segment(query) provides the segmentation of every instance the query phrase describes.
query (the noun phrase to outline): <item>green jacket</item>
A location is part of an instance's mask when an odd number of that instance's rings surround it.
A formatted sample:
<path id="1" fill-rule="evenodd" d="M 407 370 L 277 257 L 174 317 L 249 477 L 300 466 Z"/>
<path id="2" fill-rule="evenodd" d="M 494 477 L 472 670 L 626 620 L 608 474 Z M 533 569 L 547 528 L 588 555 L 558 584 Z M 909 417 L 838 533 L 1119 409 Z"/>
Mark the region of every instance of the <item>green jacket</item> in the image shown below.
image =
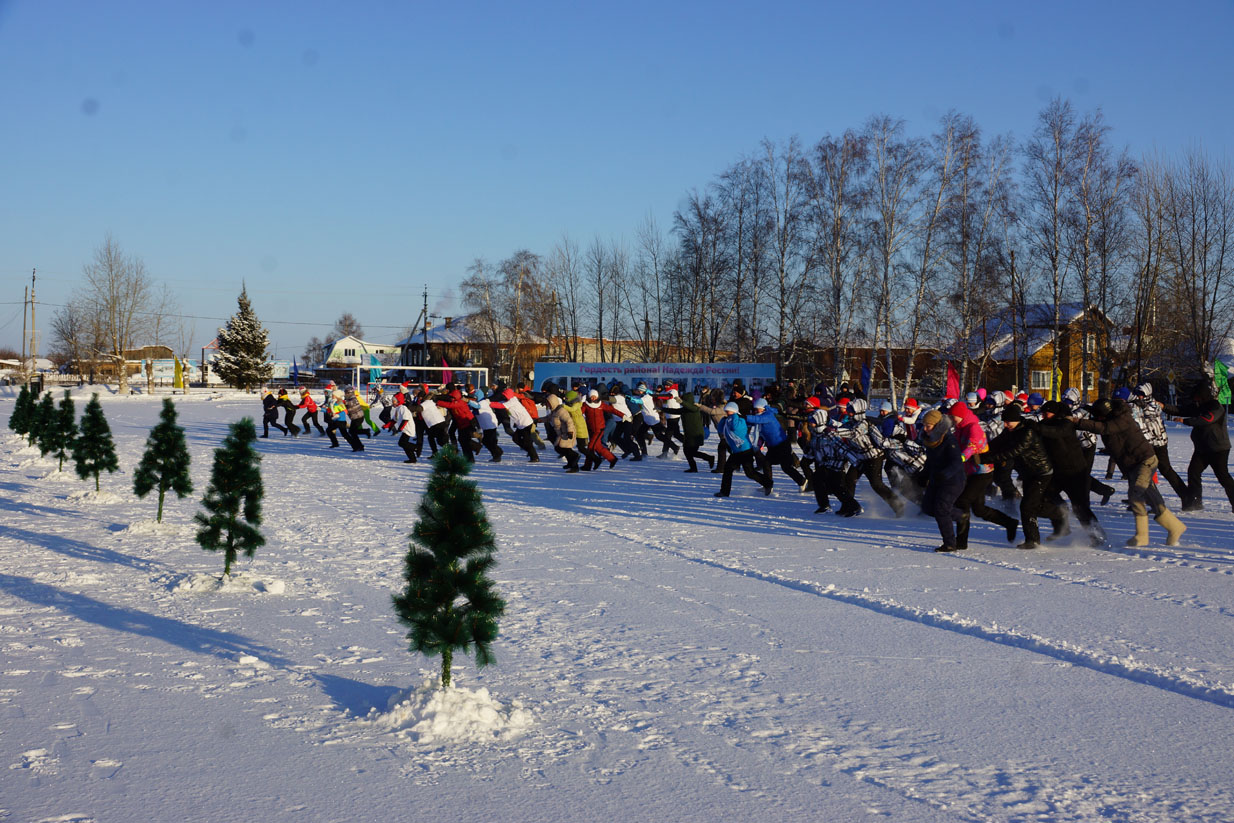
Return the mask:
<path id="1" fill-rule="evenodd" d="M 702 411 L 696 403 L 692 393 L 686 392 L 680 396 L 681 408 L 680 420 L 682 433 L 684 437 L 702 440 L 704 436 L 704 425 L 702 415 Z"/>

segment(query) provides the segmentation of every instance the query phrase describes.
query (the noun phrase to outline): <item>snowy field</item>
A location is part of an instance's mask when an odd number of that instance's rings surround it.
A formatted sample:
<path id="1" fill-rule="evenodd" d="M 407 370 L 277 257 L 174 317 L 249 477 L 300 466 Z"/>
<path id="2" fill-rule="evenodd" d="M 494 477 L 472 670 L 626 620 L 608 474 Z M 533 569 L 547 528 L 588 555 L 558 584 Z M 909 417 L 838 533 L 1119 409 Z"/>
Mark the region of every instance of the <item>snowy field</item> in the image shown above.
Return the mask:
<path id="1" fill-rule="evenodd" d="M 121 473 L 104 477 L 102 495 L 4 430 L 0 437 L 0 821 L 485 821 L 1234 821 L 1234 519 L 1211 475 L 1207 512 L 1187 516 L 1183 546 L 1168 550 L 1156 525 L 1151 548 L 1125 549 L 1133 520 L 1117 501 L 1097 510 L 1113 545 L 1016 551 L 995 526 L 975 523 L 969 552 L 938 556 L 934 521 L 919 516 L 896 520 L 861 486 L 868 514 L 852 519 L 813 515 L 814 501 L 780 476 L 771 498 L 739 475 L 731 499 L 714 499 L 718 476 L 684 473 L 681 460 L 656 460 L 567 477 L 555 461 L 479 463 L 474 471 L 499 539 L 498 584 L 508 603 L 493 667 L 480 670 L 460 656 L 452 702 L 444 704 L 424 689 L 439 661 L 410 654 L 391 604 L 428 465 L 405 465 L 393 438 L 382 436 L 358 456 L 316 437 L 262 439 L 266 545 L 221 586 L 222 557 L 199 549 L 191 522 L 228 423 L 261 413 L 255 396 L 199 394 L 177 400 L 193 454 L 194 496 L 168 502 L 164 525 L 153 524 L 156 501 L 131 495 L 132 475 L 161 398 L 103 398 L 120 453 Z M 1185 431 L 1171 427 L 1176 468 L 1191 454 Z M 0 395 L 0 421 L 8 421 L 15 397 Z"/>

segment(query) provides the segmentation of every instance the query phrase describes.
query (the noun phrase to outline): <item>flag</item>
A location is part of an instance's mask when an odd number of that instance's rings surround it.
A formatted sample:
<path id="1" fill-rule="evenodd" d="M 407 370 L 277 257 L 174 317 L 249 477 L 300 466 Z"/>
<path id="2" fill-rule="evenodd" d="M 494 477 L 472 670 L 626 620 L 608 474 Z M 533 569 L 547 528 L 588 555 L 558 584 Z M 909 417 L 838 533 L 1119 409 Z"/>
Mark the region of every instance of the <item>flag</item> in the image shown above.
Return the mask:
<path id="1" fill-rule="evenodd" d="M 380 366 L 380 362 L 378 358 L 375 354 L 370 354 L 370 367 L 375 366 L 379 368 L 370 368 L 369 373 L 369 382 L 375 382 L 380 380 L 382 373 Z"/>
<path id="2" fill-rule="evenodd" d="M 178 357 L 174 357 L 174 369 L 173 388 L 178 389 L 184 389 L 184 376 L 183 367 L 181 361 Z"/>
<path id="3" fill-rule="evenodd" d="M 442 380 L 443 385 L 453 382 L 453 372 L 449 370 L 447 362 L 443 355 L 441 363 L 443 369 Z"/>
<path id="4" fill-rule="evenodd" d="M 1061 400 L 1061 396 L 1063 389 L 1063 376 L 1060 368 L 1056 366 L 1054 370 L 1054 377 L 1051 388 L 1049 400 Z"/>
<path id="5" fill-rule="evenodd" d="M 1218 400 L 1224 407 L 1230 404 L 1232 394 L 1228 374 L 1228 367 L 1222 360 L 1214 360 L 1214 379 Z"/>
<path id="6" fill-rule="evenodd" d="M 959 399 L 960 395 L 960 385 L 958 373 L 952 363 L 948 361 L 947 365 L 946 380 L 945 398 L 955 399 Z"/>
<path id="7" fill-rule="evenodd" d="M 294 385 L 298 386 L 298 377 L 299 371 L 297 358 L 293 356 L 293 365 L 291 371 L 291 376 L 293 380 Z"/>
<path id="8" fill-rule="evenodd" d="M 860 379 L 863 396 L 869 399 L 869 393 L 871 378 L 871 370 L 868 363 L 864 363 L 862 366 Z"/>

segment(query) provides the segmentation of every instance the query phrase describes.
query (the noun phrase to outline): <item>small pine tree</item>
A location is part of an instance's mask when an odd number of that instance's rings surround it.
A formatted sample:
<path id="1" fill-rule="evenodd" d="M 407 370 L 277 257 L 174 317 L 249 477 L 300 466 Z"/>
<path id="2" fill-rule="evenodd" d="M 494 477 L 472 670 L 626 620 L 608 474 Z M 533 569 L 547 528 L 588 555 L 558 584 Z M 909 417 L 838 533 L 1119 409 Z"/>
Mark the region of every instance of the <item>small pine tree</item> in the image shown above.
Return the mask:
<path id="1" fill-rule="evenodd" d="M 238 301 L 238 312 L 229 318 L 224 327 L 217 330 L 218 353 L 212 362 L 219 377 L 236 387 L 242 389 L 255 388 L 270 379 L 274 368 L 265 355 L 269 339 L 268 332 L 262 325 L 252 308 L 246 289 L 242 288 Z"/>
<path id="2" fill-rule="evenodd" d="M 42 456 L 46 456 L 51 451 L 54 444 L 54 429 L 56 428 L 57 414 L 53 398 L 50 391 L 42 396 L 41 400 L 36 407 L 36 423 L 34 427 L 34 442 L 38 447 Z"/>
<path id="3" fill-rule="evenodd" d="M 477 665 L 482 666 L 495 662 L 489 645 L 498 635 L 498 620 L 506 606 L 487 575 L 495 563 L 495 540 L 476 483 L 464 479 L 472 466 L 454 446 L 446 446 L 433 460 L 433 471 L 418 509 L 419 519 L 413 529 L 410 548 L 405 559 L 406 590 L 392 598 L 400 621 L 410 627 L 407 637 L 412 651 L 431 656 L 442 655 L 441 683 L 444 690 L 450 686 L 452 658 L 454 650 L 470 651 L 474 646 Z"/>
<path id="4" fill-rule="evenodd" d="M 40 441 L 40 448 L 58 458 L 58 471 L 62 471 L 64 459 L 68 456 L 77 436 L 75 405 L 67 389 L 59 406 L 53 414 L 50 421 L 43 429 Z"/>
<path id="5" fill-rule="evenodd" d="M 28 385 L 23 384 L 16 401 L 13 411 L 10 416 L 8 424 L 10 429 L 19 435 L 27 434 L 29 425 L 32 402 Z"/>
<path id="6" fill-rule="evenodd" d="M 114 442 L 100 402 L 98 394 L 94 394 L 84 410 L 77 438 L 73 441 L 72 452 L 77 474 L 83 480 L 93 475 L 97 492 L 100 488 L 99 477 L 101 471 L 116 472 L 119 468 Z"/>
<path id="7" fill-rule="evenodd" d="M 201 526 L 195 538 L 203 548 L 210 551 L 225 550 L 224 576 L 228 576 L 239 550 L 249 558 L 266 541 L 256 527 L 261 525 L 261 503 L 264 492 L 260 470 L 261 457 L 254 447 L 256 435 L 252 418 L 244 418 L 230 427 L 230 432 L 220 448 L 215 450 L 210 484 L 201 503 L 209 514 L 197 513 L 194 520 Z"/>
<path id="8" fill-rule="evenodd" d="M 173 401 L 169 398 L 164 398 L 160 421 L 151 431 L 146 444 L 146 449 L 134 473 L 134 492 L 141 499 L 154 489 L 158 489 L 158 509 L 157 522 L 161 522 L 163 512 L 165 493 L 171 489 L 182 499 L 194 490 L 189 471 L 191 461 L 183 428 L 177 425 L 177 413 Z"/>

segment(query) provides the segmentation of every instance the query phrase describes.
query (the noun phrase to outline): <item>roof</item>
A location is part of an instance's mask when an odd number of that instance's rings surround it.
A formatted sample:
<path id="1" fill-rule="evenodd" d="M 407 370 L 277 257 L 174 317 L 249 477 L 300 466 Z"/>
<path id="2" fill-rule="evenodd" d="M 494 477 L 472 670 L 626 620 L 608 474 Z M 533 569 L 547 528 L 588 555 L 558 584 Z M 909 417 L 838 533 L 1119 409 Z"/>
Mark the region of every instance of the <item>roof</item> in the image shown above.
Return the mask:
<path id="1" fill-rule="evenodd" d="M 468 344 L 491 343 L 490 330 L 481 325 L 476 314 L 453 318 L 449 328 L 443 325 L 429 328 L 427 336 L 429 345 Z M 498 343 L 532 343 L 548 345 L 549 341 L 545 338 L 525 331 L 516 342 L 513 330 L 503 324 L 497 324 Z M 423 346 L 425 341 L 425 332 L 422 330 L 395 344 L 399 346 Z"/>
<path id="2" fill-rule="evenodd" d="M 997 362 L 1012 360 L 1014 355 L 1013 312 L 1008 310 L 989 318 L 965 340 L 955 340 L 945 351 L 951 355 L 964 355 L 971 360 L 978 360 L 986 357 Z M 1027 327 L 1027 339 L 1020 341 L 1020 346 L 1026 346 L 1028 355 L 1038 352 L 1054 340 L 1054 304 L 1041 303 L 1028 306 L 1025 313 L 1025 320 Z M 1066 327 L 1076 322 L 1089 313 L 1099 316 L 1103 325 L 1109 323 L 1096 307 L 1086 307 L 1080 301 L 1060 304 L 1060 327 Z"/>

